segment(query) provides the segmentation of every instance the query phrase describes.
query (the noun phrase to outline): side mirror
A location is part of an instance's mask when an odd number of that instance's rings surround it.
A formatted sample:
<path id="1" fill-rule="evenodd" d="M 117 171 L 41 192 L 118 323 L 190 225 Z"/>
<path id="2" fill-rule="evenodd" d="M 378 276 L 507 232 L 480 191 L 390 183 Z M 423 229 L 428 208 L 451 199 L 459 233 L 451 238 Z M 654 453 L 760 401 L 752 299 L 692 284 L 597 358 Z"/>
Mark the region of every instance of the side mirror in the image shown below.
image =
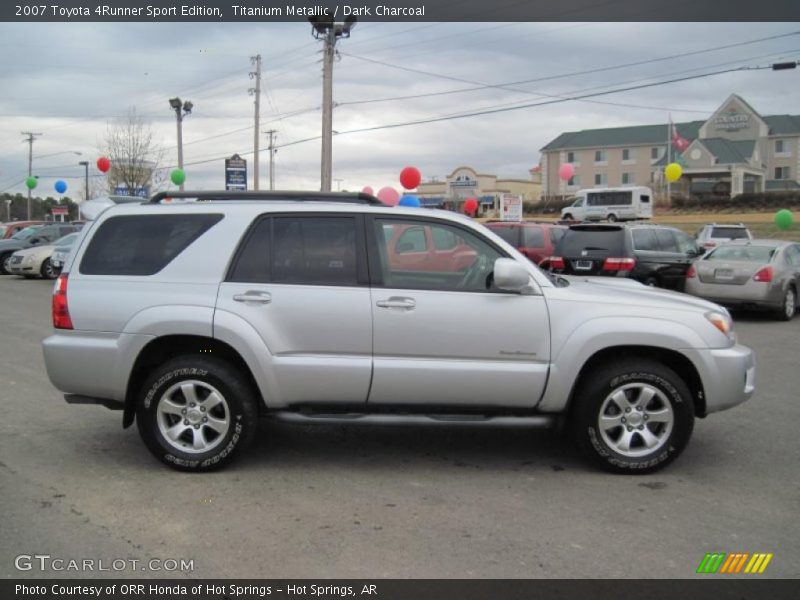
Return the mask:
<path id="1" fill-rule="evenodd" d="M 499 258 L 495 260 L 493 276 L 495 285 L 498 289 L 521 293 L 530 288 L 530 276 L 526 269 L 512 259 L 506 258 Z"/>
<path id="2" fill-rule="evenodd" d="M 706 254 L 707 250 L 706 248 L 702 246 L 698 246 L 692 254 L 694 256 L 698 257 L 703 255 Z"/>

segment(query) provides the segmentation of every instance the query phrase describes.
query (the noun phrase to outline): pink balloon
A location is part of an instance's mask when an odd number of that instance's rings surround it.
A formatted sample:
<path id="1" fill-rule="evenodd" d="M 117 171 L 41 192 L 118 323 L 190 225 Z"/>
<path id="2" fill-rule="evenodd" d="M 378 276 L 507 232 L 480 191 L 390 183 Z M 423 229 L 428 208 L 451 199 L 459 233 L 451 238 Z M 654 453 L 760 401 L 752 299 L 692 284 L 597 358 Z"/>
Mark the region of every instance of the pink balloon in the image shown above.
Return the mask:
<path id="1" fill-rule="evenodd" d="M 567 181 L 573 177 L 575 173 L 575 167 L 570 163 L 564 163 L 559 167 L 558 172 L 559 178 L 564 181 Z"/>
<path id="2" fill-rule="evenodd" d="M 378 199 L 382 201 L 385 204 L 392 206 L 394 206 L 398 204 L 400 197 L 400 195 L 397 190 L 389 186 L 387 186 L 380 189 L 377 194 Z"/>
<path id="3" fill-rule="evenodd" d="M 372 187 L 370 186 L 366 186 L 362 189 L 362 193 L 368 194 L 370 195 L 374 195 L 374 191 Z"/>

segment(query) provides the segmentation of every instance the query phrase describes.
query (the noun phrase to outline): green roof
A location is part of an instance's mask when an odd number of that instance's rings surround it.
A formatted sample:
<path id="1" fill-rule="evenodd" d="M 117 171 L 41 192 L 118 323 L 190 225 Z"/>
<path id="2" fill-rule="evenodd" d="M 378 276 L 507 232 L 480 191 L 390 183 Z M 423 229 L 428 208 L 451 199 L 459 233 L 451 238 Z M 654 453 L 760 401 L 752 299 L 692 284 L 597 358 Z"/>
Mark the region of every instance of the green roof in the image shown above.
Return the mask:
<path id="1" fill-rule="evenodd" d="M 547 151 L 570 149 L 582 149 L 604 147 L 620 147 L 630 145 L 662 145 L 667 143 L 668 135 L 668 126 L 666 122 L 656 125 L 633 126 L 601 129 L 593 129 L 563 133 L 546 145 L 540 150 Z M 775 115 L 762 117 L 769 127 L 770 135 L 793 134 L 800 134 L 800 115 Z M 699 129 L 707 121 L 694 121 L 674 124 L 681 136 L 691 141 L 698 137 Z"/>
<path id="2" fill-rule="evenodd" d="M 721 138 L 706 138 L 699 141 L 712 153 L 716 159 L 717 164 L 726 164 L 747 163 L 752 156 L 755 145 L 755 140 L 733 141 Z"/>

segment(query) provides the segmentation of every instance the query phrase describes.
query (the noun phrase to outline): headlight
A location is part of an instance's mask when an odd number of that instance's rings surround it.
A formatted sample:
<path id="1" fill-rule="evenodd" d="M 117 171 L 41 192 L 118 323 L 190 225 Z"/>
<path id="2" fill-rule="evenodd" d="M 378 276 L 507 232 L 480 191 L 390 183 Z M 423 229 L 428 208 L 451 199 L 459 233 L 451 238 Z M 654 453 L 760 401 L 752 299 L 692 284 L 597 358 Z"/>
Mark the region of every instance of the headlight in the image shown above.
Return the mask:
<path id="1" fill-rule="evenodd" d="M 733 341 L 735 341 L 735 335 L 733 326 L 733 322 L 730 316 L 727 312 L 712 311 L 705 314 L 706 319 L 724 335 Z"/>
<path id="2" fill-rule="evenodd" d="M 23 259 L 22 264 L 24 265 L 28 265 L 34 262 L 35 256 L 36 255 L 31 254 L 27 254 Z"/>

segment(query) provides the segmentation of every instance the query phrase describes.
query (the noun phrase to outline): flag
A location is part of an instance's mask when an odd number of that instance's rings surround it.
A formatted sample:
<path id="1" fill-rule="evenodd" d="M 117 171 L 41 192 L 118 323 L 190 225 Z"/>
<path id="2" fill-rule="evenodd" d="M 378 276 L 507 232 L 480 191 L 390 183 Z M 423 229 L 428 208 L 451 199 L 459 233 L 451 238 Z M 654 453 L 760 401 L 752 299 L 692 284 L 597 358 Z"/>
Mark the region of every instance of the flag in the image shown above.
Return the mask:
<path id="1" fill-rule="evenodd" d="M 690 143 L 689 140 L 681 136 L 678 132 L 676 126 L 672 123 L 670 118 L 671 135 L 671 139 L 672 147 L 679 153 L 683 153 L 688 147 Z"/>

